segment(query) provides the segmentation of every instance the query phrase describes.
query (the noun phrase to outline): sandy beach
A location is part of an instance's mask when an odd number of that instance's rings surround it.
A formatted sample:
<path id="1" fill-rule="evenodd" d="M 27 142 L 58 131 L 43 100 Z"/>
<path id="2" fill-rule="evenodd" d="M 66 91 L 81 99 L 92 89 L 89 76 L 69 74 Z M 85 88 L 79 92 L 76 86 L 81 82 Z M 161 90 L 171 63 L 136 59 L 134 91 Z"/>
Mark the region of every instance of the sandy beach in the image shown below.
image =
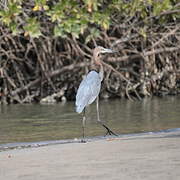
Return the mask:
<path id="1" fill-rule="evenodd" d="M 114 138 L 110 138 L 83 143 L 58 144 L 35 148 L 16 149 L 0 152 L 0 180 L 42 180 L 79 179 L 116 180 L 142 180 L 176 180 L 180 179 L 180 131 L 176 132 L 171 132 L 154 134 L 150 134 L 130 137 Z"/>

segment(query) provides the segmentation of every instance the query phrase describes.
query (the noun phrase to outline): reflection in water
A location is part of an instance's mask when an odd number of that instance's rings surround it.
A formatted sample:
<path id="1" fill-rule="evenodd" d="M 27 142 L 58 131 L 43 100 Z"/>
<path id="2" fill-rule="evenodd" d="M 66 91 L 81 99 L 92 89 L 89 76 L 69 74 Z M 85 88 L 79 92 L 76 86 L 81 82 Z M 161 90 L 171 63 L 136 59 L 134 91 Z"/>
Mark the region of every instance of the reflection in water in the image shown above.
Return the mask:
<path id="1" fill-rule="evenodd" d="M 20 105 L 0 106 L 0 144 L 10 142 L 23 142 L 48 140 L 69 139 L 77 137 L 81 137 L 82 132 L 81 123 L 82 116 L 74 112 L 74 102 L 69 102 L 64 104 L 48 105 Z M 117 100 L 100 101 L 100 117 L 112 130 L 119 134 L 161 130 L 163 129 L 176 128 L 180 127 L 180 97 L 166 97 L 162 98 L 145 99 L 142 101 L 136 101 L 132 102 L 127 100 Z M 96 113 L 95 104 L 88 107 L 87 112 L 86 135 L 91 136 L 104 135 L 105 131 L 96 121 Z"/>

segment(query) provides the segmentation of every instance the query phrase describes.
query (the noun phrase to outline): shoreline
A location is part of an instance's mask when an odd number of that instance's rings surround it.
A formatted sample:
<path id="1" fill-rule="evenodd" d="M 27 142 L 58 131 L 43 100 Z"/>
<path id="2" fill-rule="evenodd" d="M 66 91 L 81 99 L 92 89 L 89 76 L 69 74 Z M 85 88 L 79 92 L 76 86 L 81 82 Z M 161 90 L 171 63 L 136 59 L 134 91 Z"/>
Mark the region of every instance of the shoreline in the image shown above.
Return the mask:
<path id="1" fill-rule="evenodd" d="M 81 138 L 73 138 L 75 139 L 70 139 L 52 140 L 43 141 L 27 142 L 20 142 L 6 143 L 0 144 L 0 152 L 16 149 L 33 148 L 41 147 L 45 146 L 61 144 L 77 143 L 81 143 Z M 157 134 L 160 135 L 164 135 L 165 137 L 165 134 L 169 135 L 169 133 L 180 132 L 180 128 L 170 128 L 172 129 L 168 129 L 156 131 L 143 132 L 137 133 L 123 134 L 119 134 L 118 137 L 114 136 L 101 136 L 85 137 L 87 138 L 86 141 L 89 142 L 101 140 L 105 140 L 113 138 L 134 138 L 149 135 L 153 135 Z"/>
<path id="2" fill-rule="evenodd" d="M 180 165 L 180 155 L 179 151 L 180 147 L 180 131 L 176 131 L 172 132 L 152 133 L 139 136 L 110 138 L 102 139 L 85 143 L 78 143 L 60 144 L 38 147 L 36 148 L 32 147 L 30 148 L 16 149 L 0 152 L 0 179 L 13 180 L 32 180 L 36 179 L 40 180 L 59 179 L 117 179 L 124 179 L 128 180 L 135 179 L 140 179 L 153 180 L 162 178 L 163 180 L 174 179 L 174 180 L 180 178 L 180 173 L 179 169 Z"/>

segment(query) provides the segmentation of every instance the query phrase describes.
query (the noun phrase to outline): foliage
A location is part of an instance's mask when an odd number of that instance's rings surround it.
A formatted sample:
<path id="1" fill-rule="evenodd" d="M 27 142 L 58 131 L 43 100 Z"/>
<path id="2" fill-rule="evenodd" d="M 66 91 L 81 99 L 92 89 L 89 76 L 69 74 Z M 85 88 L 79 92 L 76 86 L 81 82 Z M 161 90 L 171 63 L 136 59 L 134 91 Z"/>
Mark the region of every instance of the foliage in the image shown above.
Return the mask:
<path id="1" fill-rule="evenodd" d="M 156 0 L 158 1 L 150 0 L 145 1 L 143 0 L 126 1 L 122 0 L 112 0 L 111 2 L 100 0 L 60 0 L 56 1 L 44 0 L 30 0 L 26 1 L 18 0 L 9 0 L 7 6 L 8 7 L 3 7 L 0 11 L 0 19 L 3 24 L 10 28 L 14 35 L 18 33 L 31 36 L 37 38 L 43 34 L 42 27 L 46 21 L 42 21 L 43 18 L 51 22 L 53 30 L 50 32 L 55 36 L 59 36 L 64 38 L 70 35 L 76 38 L 78 38 L 86 32 L 90 32 L 88 29 L 93 26 L 96 31 L 97 32 L 102 29 L 107 30 L 114 21 L 114 13 L 123 15 L 127 18 L 128 17 L 139 17 L 146 21 L 147 16 L 157 16 L 166 11 L 173 10 L 174 6 L 173 5 L 177 3 L 177 0 Z M 87 34 L 87 38 L 86 42 L 88 42 L 93 36 Z M 177 18 L 177 14 L 173 14 L 172 17 Z M 166 20 L 163 18 L 159 20 L 162 22 Z M 94 33 L 96 37 L 97 33 Z"/>
<path id="2" fill-rule="evenodd" d="M 19 4 L 18 2 L 9 1 L 8 6 L 6 9 L 0 11 L 1 20 L 4 24 L 8 26 L 12 24 L 11 23 L 17 20 L 17 16 L 20 14 L 22 9 L 20 8 L 22 8 Z"/>
<path id="3" fill-rule="evenodd" d="M 180 32 L 180 3 L 176 0 L 112 0 L 110 1 L 104 0 L 1 0 L 0 6 L 0 102 L 5 103 L 17 102 L 21 103 L 28 102 L 38 102 L 44 97 L 51 95 L 58 100 L 65 99 L 73 100 L 82 76 L 87 72 L 91 64 L 92 51 L 91 49 L 98 45 L 114 48 L 117 53 L 111 56 L 106 56 L 103 62 L 105 68 L 104 83 L 104 97 L 126 97 L 130 99 L 137 98 L 154 94 L 173 94 L 180 93 L 180 65 L 179 58 L 180 40 L 179 36 Z"/>
<path id="4" fill-rule="evenodd" d="M 41 35 L 40 26 L 39 22 L 37 22 L 36 18 L 29 18 L 27 19 L 27 23 L 24 27 L 25 33 L 25 35 L 30 35 L 32 37 L 39 37 Z"/>

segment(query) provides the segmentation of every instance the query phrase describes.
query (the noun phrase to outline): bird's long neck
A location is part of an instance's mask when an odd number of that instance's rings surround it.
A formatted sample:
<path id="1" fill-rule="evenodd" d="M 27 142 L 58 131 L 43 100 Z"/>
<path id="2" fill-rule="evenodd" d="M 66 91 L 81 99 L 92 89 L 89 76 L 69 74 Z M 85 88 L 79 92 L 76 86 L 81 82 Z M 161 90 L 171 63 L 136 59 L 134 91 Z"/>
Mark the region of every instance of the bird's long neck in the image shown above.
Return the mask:
<path id="1" fill-rule="evenodd" d="M 94 53 L 93 56 L 91 67 L 91 69 L 97 71 L 98 72 L 102 82 L 104 74 L 103 66 L 100 60 L 100 59 L 97 54 Z"/>

